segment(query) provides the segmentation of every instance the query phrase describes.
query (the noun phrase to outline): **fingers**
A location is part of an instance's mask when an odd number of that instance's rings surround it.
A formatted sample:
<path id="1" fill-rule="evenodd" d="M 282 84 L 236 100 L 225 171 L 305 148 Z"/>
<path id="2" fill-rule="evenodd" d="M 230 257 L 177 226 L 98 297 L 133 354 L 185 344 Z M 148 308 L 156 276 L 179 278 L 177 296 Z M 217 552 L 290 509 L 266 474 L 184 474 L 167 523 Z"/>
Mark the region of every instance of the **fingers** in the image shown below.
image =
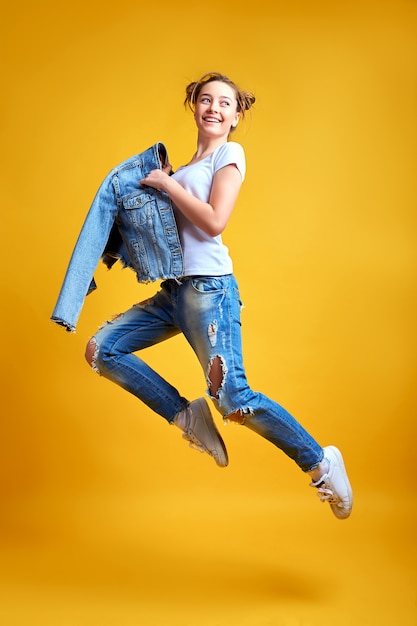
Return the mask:
<path id="1" fill-rule="evenodd" d="M 162 189 L 164 177 L 168 175 L 161 170 L 157 169 L 148 173 L 146 177 L 140 180 L 141 185 L 150 186 L 158 190 Z"/>

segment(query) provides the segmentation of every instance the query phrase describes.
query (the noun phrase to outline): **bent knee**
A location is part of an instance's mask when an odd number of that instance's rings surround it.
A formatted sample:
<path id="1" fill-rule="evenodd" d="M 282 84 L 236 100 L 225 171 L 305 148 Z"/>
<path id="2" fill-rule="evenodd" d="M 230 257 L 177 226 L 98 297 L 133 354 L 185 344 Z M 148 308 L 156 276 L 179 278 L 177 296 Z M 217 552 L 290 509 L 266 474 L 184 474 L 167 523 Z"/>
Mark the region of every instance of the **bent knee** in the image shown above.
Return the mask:
<path id="1" fill-rule="evenodd" d="M 87 344 L 85 352 L 85 358 L 88 364 L 94 369 L 97 356 L 98 348 L 96 339 L 93 337 Z"/>

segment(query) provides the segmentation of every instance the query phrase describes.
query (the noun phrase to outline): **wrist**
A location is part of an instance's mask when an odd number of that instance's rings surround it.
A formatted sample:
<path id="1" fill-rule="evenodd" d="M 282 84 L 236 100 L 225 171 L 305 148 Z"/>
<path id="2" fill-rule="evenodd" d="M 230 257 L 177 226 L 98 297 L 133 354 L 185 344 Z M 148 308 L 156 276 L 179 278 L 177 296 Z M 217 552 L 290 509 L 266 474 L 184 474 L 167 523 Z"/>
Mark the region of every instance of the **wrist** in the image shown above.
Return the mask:
<path id="1" fill-rule="evenodd" d="M 161 187 L 161 189 L 169 195 L 170 195 L 170 189 L 171 191 L 173 186 L 172 183 L 176 184 L 174 179 L 173 179 L 167 174 L 163 179 Z"/>

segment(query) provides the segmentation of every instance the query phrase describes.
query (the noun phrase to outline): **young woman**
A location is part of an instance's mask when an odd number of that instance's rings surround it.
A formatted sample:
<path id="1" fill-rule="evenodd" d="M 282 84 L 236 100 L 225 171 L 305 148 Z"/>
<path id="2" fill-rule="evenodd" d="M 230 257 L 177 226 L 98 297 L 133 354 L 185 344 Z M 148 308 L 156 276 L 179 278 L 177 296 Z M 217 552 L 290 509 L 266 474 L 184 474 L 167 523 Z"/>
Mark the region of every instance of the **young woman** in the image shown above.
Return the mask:
<path id="1" fill-rule="evenodd" d="M 313 438 L 283 407 L 264 395 L 251 389 L 247 381 L 242 360 L 240 313 L 241 303 L 231 259 L 221 237 L 235 205 L 245 173 L 245 157 L 243 149 L 238 143 L 229 141 L 230 135 L 255 101 L 253 94 L 242 91 L 227 77 L 218 73 L 209 73 L 186 87 L 186 102 L 193 112 L 197 129 L 197 148 L 189 162 L 172 174 L 170 165 L 152 171 L 139 183 L 167 193 L 173 204 L 183 253 L 184 273 L 182 278 L 165 280 L 154 297 L 134 306 L 100 329 L 87 345 L 86 359 L 97 372 L 120 385 L 140 399 L 169 422 L 179 427 L 190 444 L 211 455 L 219 466 L 227 466 L 228 460 L 226 448 L 211 416 L 207 402 L 203 398 L 190 402 L 134 353 L 181 332 L 195 351 L 206 377 L 209 396 L 224 419 L 244 425 L 270 441 L 296 462 L 302 471 L 308 474 L 322 501 L 328 501 L 337 519 L 345 519 L 351 514 L 352 494 L 341 454 L 334 446 L 322 448 Z"/>

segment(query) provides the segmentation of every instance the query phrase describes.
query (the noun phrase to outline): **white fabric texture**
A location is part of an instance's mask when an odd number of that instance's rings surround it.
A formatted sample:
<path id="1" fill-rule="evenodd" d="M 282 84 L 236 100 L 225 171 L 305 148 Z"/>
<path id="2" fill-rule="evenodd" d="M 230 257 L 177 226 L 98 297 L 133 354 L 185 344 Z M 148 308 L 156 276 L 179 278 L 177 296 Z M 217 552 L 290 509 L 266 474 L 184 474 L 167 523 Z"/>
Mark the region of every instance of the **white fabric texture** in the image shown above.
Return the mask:
<path id="1" fill-rule="evenodd" d="M 193 224 L 174 206 L 175 215 L 184 257 L 184 276 L 202 275 L 211 276 L 218 276 L 233 273 L 233 264 L 227 247 L 223 244 L 221 235 L 212 238 L 202 230 Z M 245 153 L 242 146 L 235 142 L 228 142 L 218 147 L 212 154 L 196 163 L 181 167 L 173 174 L 173 178 L 185 189 L 194 196 L 204 202 L 208 202 L 213 178 L 216 172 L 227 165 L 235 164 L 244 180 L 246 169 Z"/>

